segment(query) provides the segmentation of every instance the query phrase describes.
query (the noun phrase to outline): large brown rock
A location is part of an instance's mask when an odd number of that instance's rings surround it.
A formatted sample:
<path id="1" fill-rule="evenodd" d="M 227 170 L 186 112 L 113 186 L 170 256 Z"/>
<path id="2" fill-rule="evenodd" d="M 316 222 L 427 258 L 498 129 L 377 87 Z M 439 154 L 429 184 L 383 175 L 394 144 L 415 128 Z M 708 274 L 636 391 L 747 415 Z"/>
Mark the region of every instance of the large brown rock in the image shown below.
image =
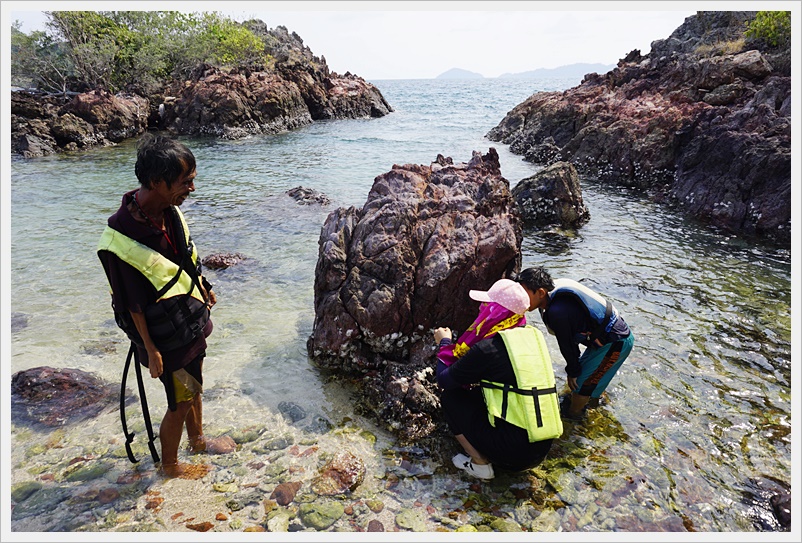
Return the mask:
<path id="1" fill-rule="evenodd" d="M 237 70 L 227 73 L 210 66 L 205 66 L 193 73 L 193 79 L 187 81 L 176 91 L 174 99 L 165 102 L 160 122 L 168 130 L 174 133 L 190 135 L 205 134 L 234 139 L 253 134 L 282 132 L 310 124 L 313 120 L 297 86 L 274 73 Z"/>
<path id="2" fill-rule="evenodd" d="M 128 138 L 137 136 L 147 129 L 150 104 L 148 100 L 138 95 L 126 93 L 113 94 L 100 90 L 96 90 L 79 94 L 61 108 L 60 115 L 71 114 L 82 119 L 94 128 L 97 141 L 103 139 L 116 143 Z"/>
<path id="3" fill-rule="evenodd" d="M 169 91 L 175 95 L 166 97 L 160 115 L 160 124 L 169 131 L 179 134 L 207 134 L 234 139 L 253 134 L 271 134 L 290 130 L 311 124 L 313 120 L 381 117 L 393 111 L 377 88 L 360 77 L 349 74 L 342 76 L 315 68 L 310 64 L 284 62 L 273 71 L 239 68 L 226 72 L 211 66 L 202 66 L 181 86 L 175 86 Z"/>
<path id="4" fill-rule="evenodd" d="M 634 50 L 606 75 L 588 74 L 580 85 L 566 91 L 535 94 L 509 112 L 487 135 L 489 139 L 510 144 L 511 150 L 536 163 L 572 162 L 580 172 L 602 180 L 640 188 L 654 199 L 675 205 L 687 214 L 731 231 L 785 243 L 790 242 L 791 126 L 791 74 L 783 68 L 774 68 L 769 58 L 783 59 L 783 52 L 761 49 L 760 44 L 743 41 L 745 23 L 755 12 L 699 12 L 684 22 L 668 39 L 653 41 L 651 53 L 644 57 Z M 722 44 L 743 44 L 744 50 L 725 51 Z"/>
<path id="5" fill-rule="evenodd" d="M 427 435 L 434 429 L 433 418 L 440 410 L 431 370 L 435 365 L 432 329 L 444 325 L 461 332 L 476 316 L 479 304 L 469 299 L 468 290 L 489 288 L 494 281 L 520 268 L 521 220 L 506 179 L 501 176 L 497 153 L 492 147 L 485 156 L 475 151 L 469 163 L 454 164 L 442 155 L 431 165 L 394 165 L 392 169 L 376 178 L 363 208 L 338 208 L 329 215 L 321 231 L 315 281 L 315 323 L 307 345 L 310 356 L 321 367 L 348 373 L 366 373 L 362 383 L 372 410 L 403 437 L 414 438 Z"/>

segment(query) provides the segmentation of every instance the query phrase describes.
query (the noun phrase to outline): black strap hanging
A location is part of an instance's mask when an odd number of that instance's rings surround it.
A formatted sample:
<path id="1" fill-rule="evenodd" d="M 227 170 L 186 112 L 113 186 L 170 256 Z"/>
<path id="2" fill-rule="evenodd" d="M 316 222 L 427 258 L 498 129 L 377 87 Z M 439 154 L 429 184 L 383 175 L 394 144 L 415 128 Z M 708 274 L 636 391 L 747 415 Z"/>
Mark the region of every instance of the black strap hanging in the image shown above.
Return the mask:
<path id="1" fill-rule="evenodd" d="M 134 437 L 134 432 L 128 432 L 125 414 L 125 389 L 130 363 L 133 356 L 143 416 L 149 438 L 148 445 L 154 463 L 158 463 L 160 459 L 154 443 L 155 437 L 152 426 L 147 403 L 145 389 L 140 365 L 138 352 L 134 343 L 132 341 L 126 361 L 121 382 L 120 407 L 122 427 L 126 438 L 125 448 L 129 459 L 133 464 L 139 462 L 134 456 L 131 447 Z"/>
<path id="2" fill-rule="evenodd" d="M 138 461 L 134 456 L 131 447 L 134 437 L 134 432 L 129 432 L 127 426 L 125 412 L 125 395 L 127 376 L 129 369 L 131 360 L 136 350 L 134 343 L 132 341 L 126 360 L 122 376 L 120 396 L 120 411 L 122 428 L 126 438 L 125 447 L 129 460 L 133 463 L 137 463 Z"/>

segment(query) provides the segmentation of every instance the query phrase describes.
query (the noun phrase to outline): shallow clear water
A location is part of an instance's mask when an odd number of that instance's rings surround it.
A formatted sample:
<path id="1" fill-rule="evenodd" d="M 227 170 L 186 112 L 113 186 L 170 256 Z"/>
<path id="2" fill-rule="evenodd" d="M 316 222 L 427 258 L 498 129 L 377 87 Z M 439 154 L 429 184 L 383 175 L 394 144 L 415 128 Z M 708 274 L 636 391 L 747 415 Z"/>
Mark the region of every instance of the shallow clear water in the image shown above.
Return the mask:
<path id="1" fill-rule="evenodd" d="M 762 499 L 791 480 L 791 249 L 766 247 L 715 231 L 653 204 L 626 189 L 603 186 L 583 178 L 583 195 L 592 220 L 577 232 L 524 231 L 523 267 L 544 263 L 554 275 L 580 279 L 614 300 L 637 336 L 635 350 L 609 388 L 610 403 L 593 414 L 595 430 L 577 426 L 554 455 L 580 450 L 584 461 L 564 470 L 555 459 L 548 482 L 565 504 L 540 529 L 623 531 L 671 527 L 699 531 L 748 531 L 777 529 Z M 211 433 L 274 420 L 280 402 L 293 402 L 338 424 L 352 419 L 371 427 L 353 412 L 353 392 L 330 382 L 308 362 L 305 345 L 314 319 L 313 288 L 319 231 L 328 213 L 340 206 L 362 206 L 374 178 L 400 163 L 431 163 L 439 153 L 467 163 L 473 151 L 499 150 L 503 175 L 513 184 L 539 170 L 483 136 L 512 108 L 536 91 L 566 89 L 566 81 L 375 81 L 395 112 L 381 119 L 321 122 L 292 133 L 239 140 L 185 139 L 198 159 L 197 190 L 182 207 L 201 254 L 225 251 L 243 253 L 249 260 L 237 267 L 207 274 L 218 295 L 205 372 L 205 418 Z M 79 154 L 11 161 L 11 310 L 14 321 L 28 324 L 13 327 L 9 374 L 41 365 L 82 369 L 118 384 L 127 345 L 112 319 L 108 286 L 94 249 L 106 218 L 118 208 L 122 193 L 137 185 L 133 172 L 135 142 Z M 32 463 L 63 462 L 74 448 L 51 452 L 47 460 L 30 457 L 30 444 L 47 441 L 49 434 L 12 425 L 12 483 L 28 480 Z M 117 411 L 111 408 L 91 423 L 68 429 L 67 439 L 100 449 L 120 432 Z M 319 190 L 333 201 L 328 207 L 300 206 L 283 193 L 297 185 Z M 460 475 L 446 466 L 425 482 L 434 493 L 465 491 Z M 393 437 L 371 426 L 378 439 L 368 465 L 381 473 Z M 155 422 L 165 408 L 161 388 L 150 383 L 148 397 Z M 556 343 L 548 336 L 559 383 L 566 377 Z M 535 315 L 529 320 L 545 331 Z"/>

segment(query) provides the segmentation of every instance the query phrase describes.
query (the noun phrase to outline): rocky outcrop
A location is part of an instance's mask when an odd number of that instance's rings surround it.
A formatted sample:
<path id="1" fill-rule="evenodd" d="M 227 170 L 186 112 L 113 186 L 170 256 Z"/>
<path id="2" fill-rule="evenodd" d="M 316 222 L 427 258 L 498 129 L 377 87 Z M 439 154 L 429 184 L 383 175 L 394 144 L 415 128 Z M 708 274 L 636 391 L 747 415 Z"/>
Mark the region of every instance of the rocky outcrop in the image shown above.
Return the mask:
<path id="1" fill-rule="evenodd" d="M 577 228 L 586 223 L 590 218 L 589 212 L 584 204 L 577 169 L 569 162 L 558 162 L 548 166 L 534 175 L 519 181 L 513 189 L 512 194 L 518 205 L 523 219 L 528 225 L 539 226 L 555 225 L 565 228 Z"/>
<path id="2" fill-rule="evenodd" d="M 757 42 L 744 41 L 744 22 L 754 16 L 754 12 L 700 12 L 689 18 L 668 39 L 655 41 L 648 56 L 632 51 L 608 74 L 588 74 L 580 86 L 561 92 L 537 93 L 513 109 L 486 137 L 509 144 L 511 150 L 536 163 L 572 162 L 581 173 L 606 181 L 640 188 L 657 200 L 676 205 L 686 213 L 731 231 L 784 243 L 790 243 L 791 93 L 790 71 L 785 71 L 784 51 L 770 51 Z"/>
<path id="3" fill-rule="evenodd" d="M 393 111 L 377 89 L 362 78 L 348 74 L 343 76 L 312 68 L 309 64 L 293 66 L 282 65 L 275 71 L 240 68 L 226 72 L 211 66 L 203 66 L 194 72 L 191 79 L 168 90 L 168 94 L 159 110 L 159 125 L 173 133 L 187 135 L 207 134 L 233 139 L 253 134 L 271 134 L 290 130 L 310 124 L 313 120 L 380 117 Z"/>
<path id="4" fill-rule="evenodd" d="M 322 228 L 315 277 L 315 318 L 313 331 L 307 343 L 310 358 L 320 367 L 358 375 L 363 374 L 364 406 L 403 438 L 414 439 L 430 434 L 440 407 L 433 378 L 434 348 L 431 332 L 437 326 L 447 326 L 462 331 L 474 320 L 479 305 L 468 297 L 469 289 L 488 288 L 494 281 L 520 268 L 521 221 L 506 179 L 501 176 L 497 152 L 492 147 L 486 155 L 476 152 L 466 165 L 441 156 L 431 165 L 394 165 L 390 171 L 377 177 L 363 207 L 338 208 L 328 216 Z"/>
<path id="5" fill-rule="evenodd" d="M 272 134 L 291 130 L 311 124 L 314 120 L 382 117 L 393 111 L 378 89 L 360 77 L 349 73 L 341 75 L 330 71 L 323 58 L 314 56 L 298 35 L 281 26 L 271 30 L 260 20 L 243 23 L 263 39 L 270 60 L 269 65 L 238 67 L 226 71 L 210 65 L 199 65 L 185 80 L 166 82 L 158 93 L 144 97 L 131 93 L 112 95 L 102 90 L 80 93 L 68 100 L 39 96 L 24 92 L 12 92 L 12 153 L 28 157 L 114 144 L 126 138 L 138 136 L 147 129 L 164 130 L 177 135 L 208 135 L 235 140 L 255 134 Z"/>
<path id="6" fill-rule="evenodd" d="M 297 86 L 273 73 L 258 71 L 236 70 L 226 73 L 212 66 L 204 66 L 193 73 L 193 78 L 178 86 L 177 90 L 167 90 L 169 95 L 159 109 L 159 126 L 172 133 L 183 135 L 210 135 L 232 139 L 238 139 L 251 134 L 276 133 L 287 131 L 310 124 L 312 120 L 307 107 Z"/>
<path id="7" fill-rule="evenodd" d="M 76 95 L 68 100 L 55 97 L 41 97 L 25 92 L 12 92 L 11 105 L 12 152 L 27 157 L 43 156 L 60 151 L 73 151 L 101 146 L 107 146 L 141 134 L 146 130 L 149 111 L 149 101 L 139 96 L 123 93 L 114 95 L 101 89 Z"/>
<path id="8" fill-rule="evenodd" d="M 57 427 L 94 417 L 104 409 L 119 402 L 119 387 L 105 383 L 89 373 L 74 369 L 59 369 L 43 366 L 17 372 L 11 377 L 11 406 L 14 420 L 41 424 L 48 427 Z"/>

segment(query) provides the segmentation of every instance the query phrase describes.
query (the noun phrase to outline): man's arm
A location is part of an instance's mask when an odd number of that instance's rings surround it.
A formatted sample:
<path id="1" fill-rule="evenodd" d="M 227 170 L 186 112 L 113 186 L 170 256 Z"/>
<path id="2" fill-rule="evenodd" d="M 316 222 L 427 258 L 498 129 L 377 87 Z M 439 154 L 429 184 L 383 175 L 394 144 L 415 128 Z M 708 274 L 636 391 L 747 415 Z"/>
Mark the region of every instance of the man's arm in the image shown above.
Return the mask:
<path id="1" fill-rule="evenodd" d="M 566 363 L 566 373 L 569 378 L 575 378 L 579 376 L 581 372 L 581 368 L 579 362 L 580 353 L 579 346 L 575 338 L 579 331 L 580 322 L 577 320 L 577 316 L 570 311 L 568 305 L 563 303 L 557 303 L 555 301 L 549 311 L 548 317 L 551 331 L 553 332 L 557 340 L 560 351 Z"/>
<path id="2" fill-rule="evenodd" d="M 144 313 L 130 311 L 134 324 L 139 334 L 143 341 L 148 357 L 148 366 L 151 377 L 156 378 L 160 376 L 163 372 L 163 363 L 161 354 L 149 334 L 147 323 Z"/>

